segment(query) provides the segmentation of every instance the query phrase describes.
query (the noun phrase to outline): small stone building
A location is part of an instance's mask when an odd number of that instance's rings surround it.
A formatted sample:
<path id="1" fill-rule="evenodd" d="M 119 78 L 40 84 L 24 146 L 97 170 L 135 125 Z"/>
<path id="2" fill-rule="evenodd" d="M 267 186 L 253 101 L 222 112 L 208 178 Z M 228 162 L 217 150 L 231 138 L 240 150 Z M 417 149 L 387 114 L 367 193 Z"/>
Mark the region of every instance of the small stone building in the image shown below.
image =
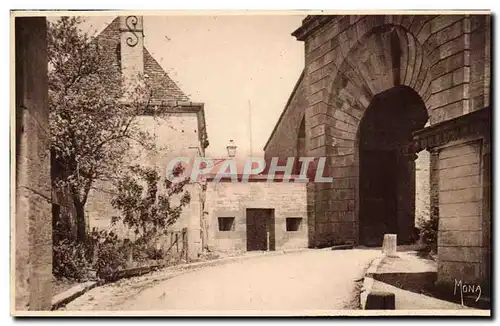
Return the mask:
<path id="1" fill-rule="evenodd" d="M 277 177 L 274 181 L 268 182 L 267 175 L 256 175 L 249 178 L 248 182 L 233 182 L 229 179 L 223 179 L 219 182 L 214 182 L 212 177 L 207 179 L 206 210 L 208 225 L 208 248 L 213 251 L 251 251 L 255 250 L 266 251 L 304 248 L 308 248 L 308 238 L 306 183 L 302 182 L 284 182 Z"/>
<path id="2" fill-rule="evenodd" d="M 308 16 L 292 35 L 304 43 L 305 57 L 304 70 L 265 147 L 265 158 L 298 156 L 327 157 L 326 174 L 335 180 L 330 184 L 307 184 L 307 198 L 309 245 L 313 248 L 348 242 L 370 245 L 381 245 L 383 233 L 397 233 L 399 243 L 411 242 L 415 237 L 415 192 L 427 189 L 431 214 L 439 214 L 439 279 L 449 281 L 455 279 L 488 281 L 490 249 L 488 245 L 491 207 L 488 203 L 490 187 L 488 130 L 482 110 L 490 105 L 491 29 L 491 16 L 487 14 L 456 15 L 332 15 Z M 414 133 L 426 139 L 428 133 L 447 134 L 442 131 L 458 124 L 477 125 L 478 119 L 483 121 L 484 129 L 474 141 L 469 134 L 460 132 L 460 141 L 428 146 L 414 145 Z M 416 171 L 428 172 L 428 186 L 419 186 Z M 428 167 L 417 169 L 417 156 L 429 158 Z M 417 152 L 425 149 L 431 152 L 424 155 Z M 459 189 L 462 184 L 474 189 Z"/>

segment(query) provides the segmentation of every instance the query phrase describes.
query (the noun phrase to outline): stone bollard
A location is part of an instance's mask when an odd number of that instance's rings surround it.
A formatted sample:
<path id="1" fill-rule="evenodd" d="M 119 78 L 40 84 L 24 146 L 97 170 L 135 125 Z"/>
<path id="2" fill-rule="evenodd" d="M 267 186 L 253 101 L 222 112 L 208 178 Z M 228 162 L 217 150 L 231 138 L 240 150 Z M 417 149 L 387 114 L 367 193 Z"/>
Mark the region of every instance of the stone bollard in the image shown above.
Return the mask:
<path id="1" fill-rule="evenodd" d="M 382 253 L 388 256 L 389 257 L 397 257 L 396 250 L 397 252 L 397 234 L 386 234 L 384 235 Z"/>
<path id="2" fill-rule="evenodd" d="M 365 310 L 395 310 L 395 294 L 388 292 L 372 292 L 368 294 L 365 307 Z"/>

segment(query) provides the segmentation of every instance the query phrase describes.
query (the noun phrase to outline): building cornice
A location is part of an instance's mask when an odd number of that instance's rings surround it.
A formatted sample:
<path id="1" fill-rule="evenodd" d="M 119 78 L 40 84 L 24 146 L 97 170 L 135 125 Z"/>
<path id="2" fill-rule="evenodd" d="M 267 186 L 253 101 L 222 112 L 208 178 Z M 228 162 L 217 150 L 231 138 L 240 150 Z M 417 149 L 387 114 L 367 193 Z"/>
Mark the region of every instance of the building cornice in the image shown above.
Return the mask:
<path id="1" fill-rule="evenodd" d="M 309 15 L 302 21 L 302 25 L 291 34 L 295 37 L 300 41 L 304 41 L 310 35 L 315 31 L 321 27 L 326 23 L 331 21 L 336 18 L 341 17 L 338 15 Z"/>
<path id="2" fill-rule="evenodd" d="M 205 116 L 204 107 L 204 103 L 199 102 L 183 101 L 172 101 L 156 100 L 152 100 L 148 103 L 150 107 L 162 107 L 162 112 L 167 113 L 177 113 L 179 114 L 194 113 L 197 115 L 199 132 L 198 132 L 200 144 L 203 149 L 206 149 L 209 145 Z"/>
<path id="3" fill-rule="evenodd" d="M 484 136 L 491 132 L 491 107 L 487 107 L 482 109 L 448 120 L 436 124 L 413 133 L 413 138 L 412 147 L 413 152 L 418 152 L 425 149 L 430 149 L 444 145 L 450 142 L 468 137 L 473 135 Z"/>
<path id="4" fill-rule="evenodd" d="M 200 143 L 203 149 L 206 149 L 209 145 L 205 116 L 204 109 L 204 103 L 194 102 L 182 102 L 176 101 L 177 105 L 173 107 L 174 110 L 177 109 L 176 113 L 181 113 L 192 112 L 197 114 L 199 133 L 198 131 L 199 139 Z"/>

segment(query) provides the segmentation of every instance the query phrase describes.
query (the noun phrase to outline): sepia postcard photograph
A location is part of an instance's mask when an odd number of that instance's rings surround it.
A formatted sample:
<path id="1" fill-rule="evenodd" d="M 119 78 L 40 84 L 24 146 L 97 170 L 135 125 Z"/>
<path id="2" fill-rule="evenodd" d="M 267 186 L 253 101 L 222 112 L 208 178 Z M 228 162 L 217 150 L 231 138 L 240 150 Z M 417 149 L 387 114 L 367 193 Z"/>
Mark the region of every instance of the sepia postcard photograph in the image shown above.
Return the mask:
<path id="1" fill-rule="evenodd" d="M 492 13 L 488 11 L 103 11 L 10 11 L 10 71 L 11 85 L 10 132 L 10 272 L 11 316 L 420 316 L 492 316 L 492 307 Z"/>

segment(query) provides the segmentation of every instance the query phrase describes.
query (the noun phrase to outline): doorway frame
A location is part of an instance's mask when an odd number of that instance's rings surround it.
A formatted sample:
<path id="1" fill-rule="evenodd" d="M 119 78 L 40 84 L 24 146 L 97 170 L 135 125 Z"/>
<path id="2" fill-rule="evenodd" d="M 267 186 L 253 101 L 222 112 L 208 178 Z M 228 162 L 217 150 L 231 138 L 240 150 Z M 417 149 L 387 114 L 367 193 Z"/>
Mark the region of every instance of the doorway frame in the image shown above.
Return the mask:
<path id="1" fill-rule="evenodd" d="M 269 238 L 266 237 L 266 247 L 267 247 L 266 251 L 276 251 L 276 208 L 269 205 L 264 205 L 254 204 L 256 205 L 247 206 L 243 207 L 245 221 L 246 229 L 246 246 L 248 252 L 248 247 L 249 238 L 248 235 L 248 216 L 247 214 L 248 210 L 261 210 L 270 211 L 269 219 L 266 228 L 269 232 Z M 255 250 L 250 250 L 253 251 Z"/>
<path id="2" fill-rule="evenodd" d="M 363 123 L 367 117 L 366 113 L 367 113 L 374 103 L 375 98 L 381 96 L 381 94 L 387 93 L 397 88 L 409 90 L 408 96 L 411 96 L 415 102 L 415 108 L 425 114 L 426 118 L 421 128 L 416 128 L 412 133 L 412 135 L 425 127 L 426 124 L 429 123 L 431 118 L 430 113 L 426 106 L 425 102 L 413 88 L 402 84 L 399 84 L 375 94 L 369 104 L 363 112 L 362 116 L 357 125 L 356 134 L 354 141 L 353 155 L 354 155 L 352 168 L 353 176 L 355 179 L 355 208 L 354 227 L 356 244 L 360 245 L 363 241 L 361 233 L 361 219 L 360 215 L 361 207 L 361 187 L 362 189 L 361 181 L 361 164 L 360 155 L 362 135 L 361 134 Z M 413 170 L 414 183 L 418 182 L 416 181 L 415 176 L 416 169 Z M 409 141 L 407 146 L 411 146 L 414 141 Z M 413 204 L 413 212 L 415 215 L 415 204 Z M 414 194 L 416 190 L 415 184 L 414 185 Z M 399 224 L 397 233 L 399 234 Z M 411 98 L 408 102 L 412 102 Z"/>

